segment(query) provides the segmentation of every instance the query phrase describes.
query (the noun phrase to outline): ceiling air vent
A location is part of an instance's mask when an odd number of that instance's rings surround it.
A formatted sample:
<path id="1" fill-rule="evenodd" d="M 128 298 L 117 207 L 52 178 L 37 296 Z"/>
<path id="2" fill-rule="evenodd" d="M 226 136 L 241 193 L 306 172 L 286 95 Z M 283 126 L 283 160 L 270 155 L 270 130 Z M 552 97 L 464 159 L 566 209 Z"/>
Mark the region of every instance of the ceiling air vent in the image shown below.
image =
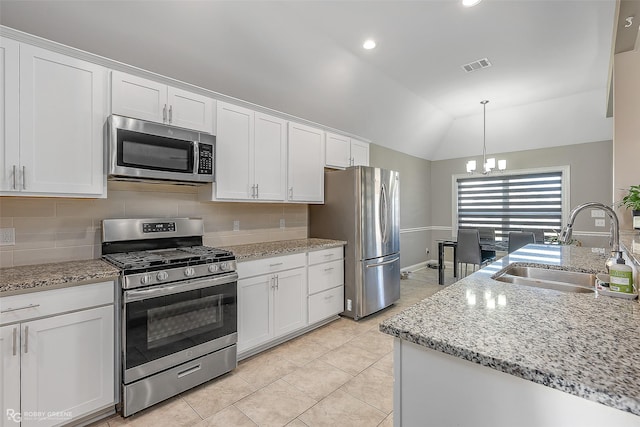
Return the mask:
<path id="1" fill-rule="evenodd" d="M 467 64 L 463 65 L 462 66 L 462 67 L 467 73 L 486 68 L 490 67 L 491 65 L 490 61 L 486 58 L 483 58 Z"/>

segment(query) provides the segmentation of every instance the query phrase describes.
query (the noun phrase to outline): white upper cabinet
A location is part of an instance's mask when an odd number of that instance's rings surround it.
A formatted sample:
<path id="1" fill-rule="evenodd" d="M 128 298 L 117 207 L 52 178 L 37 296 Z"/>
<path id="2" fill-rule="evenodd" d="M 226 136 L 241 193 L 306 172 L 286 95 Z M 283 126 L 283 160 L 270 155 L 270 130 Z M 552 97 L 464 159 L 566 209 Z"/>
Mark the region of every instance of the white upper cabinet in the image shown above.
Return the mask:
<path id="1" fill-rule="evenodd" d="M 1 192 L 7 194 L 89 197 L 99 197 L 104 195 L 103 152 L 103 125 L 106 118 L 106 95 L 107 85 L 106 70 L 101 66 L 29 45 L 2 38 L 4 92 L 2 99 L 3 116 L 6 127 L 2 129 L 2 145 L 3 151 Z M 16 70 L 19 65 L 19 84 L 16 78 Z M 19 138 L 16 132 L 15 126 L 19 126 Z"/>
<path id="2" fill-rule="evenodd" d="M 351 138 L 351 142 L 350 146 L 351 150 L 351 166 L 357 166 L 359 165 L 364 166 L 369 166 L 369 143 L 368 143 Z"/>
<path id="3" fill-rule="evenodd" d="M 18 191 L 18 168 L 20 164 L 19 149 L 19 43 L 8 38 L 0 37 L 0 160 L 0 191 Z"/>
<path id="4" fill-rule="evenodd" d="M 325 166 L 332 168 L 345 168 L 349 166 L 356 166 L 360 165 L 365 166 L 369 166 L 369 143 L 361 141 L 338 134 L 326 133 L 326 153 Z"/>
<path id="5" fill-rule="evenodd" d="M 316 128 L 292 122 L 289 122 L 288 141 L 288 173 L 287 178 L 288 200 L 295 202 L 324 203 L 324 165 L 325 153 L 324 132 Z"/>
<path id="6" fill-rule="evenodd" d="M 214 134 L 214 126 L 213 122 L 214 116 L 215 100 L 205 96 L 162 84 L 158 82 L 116 71 L 112 71 L 112 113 L 123 116 L 146 120 Z"/>
<path id="7" fill-rule="evenodd" d="M 286 121 L 245 108 L 218 101 L 217 114 L 216 160 L 216 174 L 215 199 L 220 200 L 285 201 L 286 171 Z"/>
<path id="8" fill-rule="evenodd" d="M 326 156 L 325 163 L 326 167 L 332 167 L 345 168 L 351 165 L 350 150 L 350 138 L 345 136 L 326 132 L 325 153 Z"/>

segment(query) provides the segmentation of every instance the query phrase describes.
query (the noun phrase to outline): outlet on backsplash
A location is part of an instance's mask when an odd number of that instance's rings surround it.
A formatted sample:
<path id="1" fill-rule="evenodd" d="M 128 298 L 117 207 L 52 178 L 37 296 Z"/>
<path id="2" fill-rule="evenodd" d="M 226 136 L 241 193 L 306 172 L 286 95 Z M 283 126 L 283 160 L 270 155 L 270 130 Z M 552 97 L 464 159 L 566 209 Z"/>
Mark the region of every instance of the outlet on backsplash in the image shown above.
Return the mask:
<path id="1" fill-rule="evenodd" d="M 233 231 L 239 231 L 240 227 L 239 226 L 239 220 L 234 220 L 233 223 Z"/>
<path id="2" fill-rule="evenodd" d="M 285 227 L 285 219 L 283 218 L 281 219 L 280 220 L 279 225 L 280 229 L 284 229 Z"/>
<path id="3" fill-rule="evenodd" d="M 15 228 L 0 228 L 0 246 L 10 246 L 15 245 Z"/>

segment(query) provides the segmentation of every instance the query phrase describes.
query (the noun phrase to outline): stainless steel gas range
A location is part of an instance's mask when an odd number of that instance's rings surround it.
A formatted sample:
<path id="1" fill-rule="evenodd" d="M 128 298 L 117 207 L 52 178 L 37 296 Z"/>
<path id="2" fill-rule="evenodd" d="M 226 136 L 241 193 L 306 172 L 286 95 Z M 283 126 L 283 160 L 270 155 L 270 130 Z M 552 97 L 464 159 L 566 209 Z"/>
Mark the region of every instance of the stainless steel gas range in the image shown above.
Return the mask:
<path id="1" fill-rule="evenodd" d="M 237 330 L 237 278 L 235 257 L 228 251 L 202 246 L 203 224 L 201 219 L 178 218 L 174 219 L 108 219 L 103 221 L 102 234 L 102 258 L 121 269 L 122 305 L 122 413 L 125 417 L 234 369 L 237 365 L 236 354 Z"/>

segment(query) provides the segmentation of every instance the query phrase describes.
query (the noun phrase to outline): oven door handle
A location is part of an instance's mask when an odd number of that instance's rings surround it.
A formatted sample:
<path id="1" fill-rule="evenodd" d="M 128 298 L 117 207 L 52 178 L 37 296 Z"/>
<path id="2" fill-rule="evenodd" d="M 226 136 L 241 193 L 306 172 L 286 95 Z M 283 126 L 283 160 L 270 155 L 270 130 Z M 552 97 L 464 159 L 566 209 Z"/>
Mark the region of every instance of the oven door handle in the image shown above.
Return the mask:
<path id="1" fill-rule="evenodd" d="M 124 291 L 124 303 L 134 302 L 157 297 L 175 294 L 183 292 L 222 285 L 234 282 L 238 280 L 238 274 L 234 272 L 209 278 L 164 285 L 138 290 Z"/>

